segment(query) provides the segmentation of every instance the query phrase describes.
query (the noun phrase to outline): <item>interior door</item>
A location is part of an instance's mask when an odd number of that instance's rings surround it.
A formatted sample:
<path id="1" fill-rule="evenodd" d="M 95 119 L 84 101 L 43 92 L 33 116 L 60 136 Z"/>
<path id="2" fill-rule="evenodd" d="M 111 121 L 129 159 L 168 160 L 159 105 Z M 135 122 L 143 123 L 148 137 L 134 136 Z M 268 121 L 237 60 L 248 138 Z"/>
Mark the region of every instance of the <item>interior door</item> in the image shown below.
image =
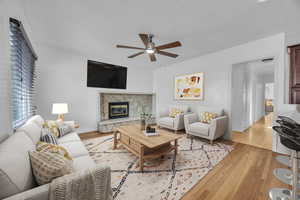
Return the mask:
<path id="1" fill-rule="evenodd" d="M 299 92 L 300 88 L 300 45 L 297 45 L 289 47 L 290 55 L 290 103 L 293 104 L 300 104 Z"/>

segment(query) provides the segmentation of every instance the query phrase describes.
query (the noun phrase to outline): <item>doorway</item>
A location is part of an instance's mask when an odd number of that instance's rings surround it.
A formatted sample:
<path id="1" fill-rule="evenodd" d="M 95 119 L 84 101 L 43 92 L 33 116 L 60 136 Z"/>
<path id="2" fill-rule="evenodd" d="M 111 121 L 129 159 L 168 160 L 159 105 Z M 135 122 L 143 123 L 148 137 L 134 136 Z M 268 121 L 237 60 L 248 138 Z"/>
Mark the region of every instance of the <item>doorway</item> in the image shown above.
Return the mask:
<path id="1" fill-rule="evenodd" d="M 232 74 L 231 118 L 232 133 L 231 136 L 232 141 L 250 145 L 270 150 L 272 150 L 272 126 L 274 106 L 274 75 L 275 65 L 273 59 L 266 59 L 262 60 L 257 60 L 233 65 Z"/>

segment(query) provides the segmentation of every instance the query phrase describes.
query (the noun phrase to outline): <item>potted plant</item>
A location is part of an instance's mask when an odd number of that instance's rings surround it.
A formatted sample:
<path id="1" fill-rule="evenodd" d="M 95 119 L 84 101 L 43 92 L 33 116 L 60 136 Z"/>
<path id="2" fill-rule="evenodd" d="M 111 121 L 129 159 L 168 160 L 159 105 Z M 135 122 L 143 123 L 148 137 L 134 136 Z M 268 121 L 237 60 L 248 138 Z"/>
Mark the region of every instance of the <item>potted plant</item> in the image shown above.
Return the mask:
<path id="1" fill-rule="evenodd" d="M 146 128 L 146 123 L 152 118 L 152 114 L 148 114 L 148 113 L 143 112 L 140 114 L 140 118 L 141 130 L 145 130 Z"/>

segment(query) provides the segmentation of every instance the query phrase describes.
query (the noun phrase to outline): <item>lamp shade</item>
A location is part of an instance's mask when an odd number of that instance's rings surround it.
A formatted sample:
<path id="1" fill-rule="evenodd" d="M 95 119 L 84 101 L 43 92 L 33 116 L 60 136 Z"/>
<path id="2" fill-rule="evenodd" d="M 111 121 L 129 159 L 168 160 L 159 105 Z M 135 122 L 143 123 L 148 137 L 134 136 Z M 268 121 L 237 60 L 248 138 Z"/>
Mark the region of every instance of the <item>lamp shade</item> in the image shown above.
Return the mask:
<path id="1" fill-rule="evenodd" d="M 68 113 L 68 104 L 66 103 L 54 103 L 52 107 L 52 114 L 64 114 Z"/>

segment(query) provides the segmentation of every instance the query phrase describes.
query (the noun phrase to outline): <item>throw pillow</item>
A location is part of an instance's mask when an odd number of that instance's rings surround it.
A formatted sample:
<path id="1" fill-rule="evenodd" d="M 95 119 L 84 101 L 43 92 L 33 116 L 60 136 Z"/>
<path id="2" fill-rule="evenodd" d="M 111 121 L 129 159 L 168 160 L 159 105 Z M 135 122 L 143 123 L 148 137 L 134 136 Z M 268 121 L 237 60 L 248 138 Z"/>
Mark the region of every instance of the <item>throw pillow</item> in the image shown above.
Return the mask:
<path id="1" fill-rule="evenodd" d="M 44 125 L 43 126 L 41 130 L 41 137 L 42 137 L 48 134 L 52 134 L 51 130 L 47 127 Z"/>
<path id="2" fill-rule="evenodd" d="M 209 123 L 207 124 L 211 123 L 212 120 L 218 117 L 219 116 L 215 113 L 208 112 L 204 112 L 203 114 L 202 112 L 201 121 L 203 123 Z"/>
<path id="3" fill-rule="evenodd" d="M 68 152 L 64 147 L 48 143 L 39 141 L 36 146 L 36 151 L 41 152 L 45 152 L 56 153 L 62 155 L 69 160 L 72 160 L 72 158 L 69 154 Z"/>
<path id="4" fill-rule="evenodd" d="M 58 144 L 57 139 L 50 131 L 49 133 L 48 133 L 44 135 L 42 135 L 40 140 L 44 142 L 57 145 Z"/>
<path id="5" fill-rule="evenodd" d="M 42 152 L 32 151 L 34 152 L 29 152 L 31 164 L 33 171 L 33 173 L 38 184 L 41 185 L 49 183 L 54 179 L 65 175 L 73 172 L 73 162 L 67 159 L 63 156 L 62 155 L 48 152 Z"/>
<path id="6" fill-rule="evenodd" d="M 170 111 L 169 116 L 170 117 L 174 118 L 178 115 L 184 112 L 181 110 L 176 108 L 172 108 Z"/>
<path id="7" fill-rule="evenodd" d="M 47 120 L 45 124 L 44 123 L 43 127 L 48 128 L 49 128 L 49 130 L 55 135 L 53 136 L 59 137 L 58 123 L 59 125 L 60 123 L 60 121 L 48 120 Z"/>
<path id="8" fill-rule="evenodd" d="M 63 137 L 65 135 L 74 131 L 73 127 L 67 124 L 63 124 L 59 126 L 58 127 L 59 133 L 59 137 Z"/>

